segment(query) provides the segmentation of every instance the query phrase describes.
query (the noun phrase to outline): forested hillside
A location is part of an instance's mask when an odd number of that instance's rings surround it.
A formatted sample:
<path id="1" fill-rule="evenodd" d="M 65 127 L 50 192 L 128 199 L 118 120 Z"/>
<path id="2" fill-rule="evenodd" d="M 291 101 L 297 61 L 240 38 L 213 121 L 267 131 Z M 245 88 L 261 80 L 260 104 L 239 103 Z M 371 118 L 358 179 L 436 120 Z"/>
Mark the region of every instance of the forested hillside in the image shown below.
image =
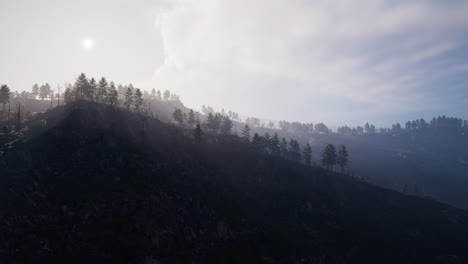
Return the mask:
<path id="1" fill-rule="evenodd" d="M 135 111 L 147 116 L 187 128 L 194 128 L 197 123 L 205 130 L 218 134 L 226 134 L 233 133 L 252 141 L 263 152 L 318 166 L 327 166 L 324 155 L 324 149 L 332 144 L 338 155 L 340 148 L 345 147 L 346 155 L 344 162 L 339 163 L 339 157 L 331 162 L 331 169 L 345 172 L 351 175 L 362 177 L 368 181 L 407 193 L 426 196 L 461 207 L 468 208 L 468 122 L 462 119 L 439 116 L 427 122 L 423 118 L 393 125 L 389 128 L 380 128 L 368 123 L 358 127 L 341 126 L 333 130 L 323 123 L 307 123 L 283 121 L 276 122 L 263 120 L 256 117 L 244 117 L 231 110 L 216 111 L 213 107 L 203 105 L 201 112 L 185 107 L 178 96 L 167 90 L 144 91 L 129 85 L 115 84 L 105 78 L 93 79 L 81 74 L 73 84 L 67 84 L 54 90 L 49 84 L 34 85 L 30 91 L 18 92 L 10 92 L 5 84 L 0 91 L 0 102 L 5 110 L 0 115 L 0 126 L 5 127 L 14 127 L 28 120 L 33 114 L 49 110 L 77 99 L 83 99 Z"/>
<path id="2" fill-rule="evenodd" d="M 401 128 L 394 126 L 394 130 L 387 130 L 380 132 L 371 129 L 353 133 L 333 132 L 328 129 L 326 133 L 316 129 L 308 130 L 279 128 L 275 130 L 264 127 L 256 127 L 251 129 L 260 133 L 278 133 L 280 137 L 295 138 L 302 145 L 309 143 L 312 147 L 312 158 L 317 164 L 321 163 L 321 149 L 327 144 L 331 143 L 335 145 L 344 144 L 350 152 L 348 168 L 351 174 L 362 176 L 367 180 L 396 190 L 414 194 L 431 196 L 436 199 L 462 207 L 468 208 L 468 133 L 461 120 L 453 118 L 439 117 L 432 121 L 431 125 Z"/>
<path id="3" fill-rule="evenodd" d="M 107 105 L 79 100 L 35 116 L 25 123 L 21 131 L 8 136 L 17 138 L 9 142 L 0 159 L 0 263 L 282 263 L 465 263 L 468 259 L 466 251 L 468 228 L 468 212 L 424 198 L 404 194 L 375 186 L 349 176 L 333 173 L 325 169 L 309 166 L 277 156 L 265 153 L 241 137 L 215 134 L 205 130 L 184 128 L 143 115 Z"/>

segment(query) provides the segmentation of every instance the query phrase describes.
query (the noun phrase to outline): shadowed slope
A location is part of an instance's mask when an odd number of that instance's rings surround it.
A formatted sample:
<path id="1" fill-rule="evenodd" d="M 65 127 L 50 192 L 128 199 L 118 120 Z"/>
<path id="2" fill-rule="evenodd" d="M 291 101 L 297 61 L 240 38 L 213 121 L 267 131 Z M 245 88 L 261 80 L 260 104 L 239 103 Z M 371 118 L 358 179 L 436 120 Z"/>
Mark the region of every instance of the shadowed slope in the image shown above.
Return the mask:
<path id="1" fill-rule="evenodd" d="M 31 139 L 6 152 L 0 159 L 0 263 L 258 263 L 465 263 L 468 259 L 465 247 L 468 243 L 468 212 L 426 199 L 405 195 L 344 176 L 259 153 L 252 146 L 233 136 L 206 136 L 202 144 L 193 144 L 191 132 L 139 115 L 88 102 L 76 102 L 38 116 L 30 125 Z"/>

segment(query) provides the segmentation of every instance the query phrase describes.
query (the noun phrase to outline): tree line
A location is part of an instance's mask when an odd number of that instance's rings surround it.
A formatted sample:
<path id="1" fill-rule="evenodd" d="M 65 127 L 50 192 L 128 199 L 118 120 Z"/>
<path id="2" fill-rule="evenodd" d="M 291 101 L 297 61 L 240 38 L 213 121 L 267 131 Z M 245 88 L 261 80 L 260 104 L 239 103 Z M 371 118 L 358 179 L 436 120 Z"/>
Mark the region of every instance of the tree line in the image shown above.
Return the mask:
<path id="1" fill-rule="evenodd" d="M 245 140 L 250 142 L 257 149 L 267 154 L 280 156 L 293 161 L 302 162 L 308 166 L 312 166 L 312 146 L 308 143 L 302 147 L 297 140 L 291 138 L 288 140 L 284 137 L 280 139 L 277 133 L 272 134 L 266 133 L 262 136 L 255 132 L 251 140 L 250 137 L 250 129 L 247 124 L 242 131 L 241 137 Z M 320 156 L 321 165 L 331 171 L 335 165 L 339 166 L 343 172 L 349 161 L 348 156 L 349 156 L 348 151 L 345 145 L 339 145 L 338 153 L 332 144 L 326 144 L 321 151 Z"/>
<path id="2" fill-rule="evenodd" d="M 184 114 L 180 108 L 175 108 L 175 109 L 172 115 L 174 122 L 182 126 L 187 126 L 193 128 L 196 124 L 205 130 L 212 134 L 219 135 L 230 135 L 233 127 L 233 122 L 229 116 L 230 115 L 223 115 L 220 113 L 215 113 L 209 112 L 205 118 L 206 122 L 201 123 L 200 115 L 191 108 L 187 114 Z"/>
<path id="3" fill-rule="evenodd" d="M 260 136 L 257 132 L 251 137 L 250 127 L 247 123 L 242 130 L 240 135 L 235 135 L 253 146 L 255 150 L 259 151 L 268 155 L 280 156 L 286 159 L 302 163 L 308 166 L 316 166 L 316 163 L 312 164 L 312 146 L 308 143 L 302 147 L 297 140 L 291 138 L 288 140 L 284 137 L 280 139 L 277 133 L 272 134 L 266 133 Z M 193 136 L 196 143 L 200 143 L 205 131 L 211 134 L 225 135 L 229 135 L 232 128 L 232 124 L 228 116 L 223 116 L 218 113 L 214 115 L 209 113 L 206 123 L 200 124 L 198 121 L 193 132 Z M 341 169 L 342 174 L 349 161 L 349 155 L 346 146 L 342 144 L 338 148 L 338 152 L 333 144 L 325 144 L 320 155 L 321 166 L 329 170 L 333 170 L 334 165 L 338 165 Z M 175 120 L 180 113 L 177 109 L 174 113 Z"/>
<path id="4" fill-rule="evenodd" d="M 166 101 L 173 100 L 180 100 L 178 96 L 171 93 L 167 90 L 162 93 L 153 89 L 151 93 L 143 92 L 139 88 L 134 88 L 131 84 L 127 86 L 117 85 L 103 77 L 98 80 L 87 77 L 85 73 L 80 73 L 73 85 L 69 84 L 65 85 L 65 90 L 62 95 L 59 88 L 56 94 L 48 84 L 40 85 L 35 84 L 30 92 L 23 93 L 19 96 L 35 99 L 38 97 L 42 100 L 56 100 L 59 106 L 61 98 L 66 105 L 75 100 L 83 100 L 123 107 L 129 111 L 147 113 L 144 104 L 145 99 Z M 248 122 L 241 132 L 241 138 L 251 143 L 255 149 L 271 155 L 276 155 L 312 166 L 312 147 L 307 143 L 302 149 L 297 140 L 293 139 L 279 138 L 277 132 L 272 135 L 265 133 L 262 137 L 256 132 L 251 139 L 249 123 L 258 124 L 259 118 L 247 118 Z M 217 113 L 210 107 L 203 106 L 202 111 L 206 113 L 205 123 L 200 122 L 201 116 L 191 109 L 185 114 L 180 108 L 176 108 L 172 114 L 173 120 L 176 124 L 194 129 L 194 138 L 199 141 L 204 132 L 216 135 L 231 135 L 234 120 L 240 120 L 239 115 L 232 111 Z M 339 165 L 343 171 L 348 162 L 348 153 L 345 145 L 340 145 L 337 153 L 333 145 L 329 144 L 323 148 L 321 155 L 321 164 L 328 169 L 332 169 L 334 165 Z M 3 106 L 3 113 L 10 99 L 11 91 L 7 85 L 1 85 L 0 90 L 0 102 Z M 324 123 L 317 124 L 306 124 L 302 126 L 302 130 L 314 130 L 320 133 L 331 133 Z M 283 120 L 279 125 L 284 129 L 301 127 L 299 122 L 290 123 Z"/>

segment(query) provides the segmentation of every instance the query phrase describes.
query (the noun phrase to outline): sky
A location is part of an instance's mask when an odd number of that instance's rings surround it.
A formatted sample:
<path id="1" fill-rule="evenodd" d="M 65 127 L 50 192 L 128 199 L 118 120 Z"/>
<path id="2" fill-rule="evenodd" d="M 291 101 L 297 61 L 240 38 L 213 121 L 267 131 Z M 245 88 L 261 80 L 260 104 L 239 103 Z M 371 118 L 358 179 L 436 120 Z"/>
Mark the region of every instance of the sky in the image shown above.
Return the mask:
<path id="1" fill-rule="evenodd" d="M 0 0 L 0 83 L 6 83 L 14 90 L 30 90 L 34 83 L 49 83 L 53 86 L 74 81 L 80 72 L 96 78 L 103 76 L 117 83 L 130 84 L 143 89 L 170 90 L 181 96 L 182 101 L 189 107 L 199 110 L 202 105 L 233 110 L 244 116 L 257 116 L 265 119 L 310 122 L 324 122 L 330 125 L 356 125 L 371 122 L 379 126 L 388 126 L 394 123 L 422 117 L 428 119 L 441 114 L 468 119 L 468 1 L 451 0 L 441 1 L 417 0 L 194 0 L 14 0 Z"/>

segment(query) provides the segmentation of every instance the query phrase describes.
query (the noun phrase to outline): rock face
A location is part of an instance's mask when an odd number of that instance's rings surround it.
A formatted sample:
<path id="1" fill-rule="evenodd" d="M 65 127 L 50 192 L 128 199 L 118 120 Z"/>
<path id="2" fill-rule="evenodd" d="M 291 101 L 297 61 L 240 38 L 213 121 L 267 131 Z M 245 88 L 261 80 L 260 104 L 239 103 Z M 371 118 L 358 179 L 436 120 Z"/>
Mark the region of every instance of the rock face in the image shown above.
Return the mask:
<path id="1" fill-rule="evenodd" d="M 29 123 L 29 134 L 0 157 L 0 263 L 273 263 L 468 263 L 468 212 L 427 199 L 405 195 L 344 176 L 255 152 L 250 145 L 235 137 L 220 137 L 205 135 L 205 142 L 194 144 L 191 132 L 150 118 L 91 103 L 78 102 L 39 115 Z"/>

